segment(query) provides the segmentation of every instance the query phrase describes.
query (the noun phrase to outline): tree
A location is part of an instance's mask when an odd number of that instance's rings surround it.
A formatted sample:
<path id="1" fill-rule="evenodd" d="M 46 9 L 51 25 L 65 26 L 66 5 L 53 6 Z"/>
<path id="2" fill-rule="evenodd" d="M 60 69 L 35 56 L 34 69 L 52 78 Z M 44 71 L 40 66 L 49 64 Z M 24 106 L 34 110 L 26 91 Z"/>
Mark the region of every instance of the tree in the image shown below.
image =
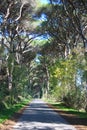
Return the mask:
<path id="1" fill-rule="evenodd" d="M 67 91 L 74 89 L 75 93 L 70 91 L 72 93 L 74 93 L 72 95 L 77 93 L 77 88 L 78 90 L 78 94 L 79 96 L 79 89 L 78 89 L 77 84 L 77 80 L 79 79 L 80 75 L 83 75 L 83 74 L 79 73 L 80 72 L 84 72 L 84 80 L 85 80 L 87 71 L 86 73 L 85 71 L 86 61 L 85 56 L 86 58 L 86 48 L 87 44 L 86 33 L 86 25 L 87 21 L 86 17 L 87 7 L 87 3 L 85 0 L 77 1 L 79 0 L 74 1 L 68 0 L 59 0 L 55 1 L 53 0 L 49 0 L 50 3 L 45 6 L 41 8 L 37 11 L 37 17 L 40 18 L 41 18 L 43 15 L 44 19 L 40 25 L 40 28 L 37 28 L 37 33 L 39 30 L 39 34 L 42 34 L 46 39 L 48 36 L 48 42 L 45 43 L 47 44 L 44 44 L 41 50 L 43 55 L 50 59 L 51 60 L 51 64 L 49 68 L 51 68 L 51 65 L 54 69 L 53 70 L 53 75 L 50 76 L 50 81 L 51 89 L 54 90 L 53 86 L 51 85 L 57 86 L 59 82 L 59 85 L 62 84 L 61 86 L 64 88 L 66 87 Z M 57 60 L 61 61 L 62 65 L 63 64 L 65 65 L 61 67 L 57 64 L 57 67 L 56 64 Z M 52 74 L 51 70 L 49 69 L 49 73 Z M 81 77 L 79 82 L 82 81 L 82 77 Z M 56 77 L 57 75 L 57 70 L 58 72 L 58 77 Z M 84 87 L 80 86 L 80 89 L 81 89 Z M 80 90 L 80 94 L 81 94 L 81 90 Z M 78 59 L 80 58 L 81 60 Z M 82 65 L 81 63 L 82 60 Z"/>
<path id="2" fill-rule="evenodd" d="M 23 1 L 13 0 L 14 1 L 5 0 L 3 1 L 0 1 L 1 5 L 0 11 L 1 19 L 0 23 L 1 41 L 1 46 L 3 46 L 3 53 L 5 54 L 6 68 L 7 70 L 6 75 L 8 78 L 8 87 L 9 93 L 11 97 L 11 104 L 12 102 L 12 96 L 16 96 L 12 94 L 14 94 L 16 80 L 17 80 L 15 76 L 14 75 L 17 75 L 17 71 L 14 70 L 18 68 L 15 66 L 20 66 L 24 63 L 31 62 L 31 61 L 35 56 L 36 51 L 34 47 L 30 45 L 33 38 L 32 36 L 30 39 L 30 35 L 32 35 L 33 31 L 34 28 L 31 28 L 32 25 L 29 24 L 34 22 L 33 21 L 32 15 L 34 10 L 35 5 L 35 1 L 30 0 L 32 1 L 25 0 L 27 1 L 21 0 Z M 5 5 L 4 7 L 3 9 L 3 5 Z M 3 59 L 3 56 L 2 57 Z M 14 78 L 15 77 L 15 80 Z M 20 80 L 20 77 L 19 78 Z"/>

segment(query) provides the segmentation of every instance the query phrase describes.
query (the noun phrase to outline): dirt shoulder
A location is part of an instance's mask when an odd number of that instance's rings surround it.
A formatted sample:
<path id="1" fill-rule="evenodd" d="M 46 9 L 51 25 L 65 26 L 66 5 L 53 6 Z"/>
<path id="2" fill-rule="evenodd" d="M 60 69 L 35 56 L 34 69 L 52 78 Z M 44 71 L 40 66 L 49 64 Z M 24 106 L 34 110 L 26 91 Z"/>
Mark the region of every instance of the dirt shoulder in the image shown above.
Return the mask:
<path id="1" fill-rule="evenodd" d="M 87 118 L 80 118 L 75 115 L 67 113 L 68 112 L 62 111 L 59 109 L 57 109 L 53 106 L 49 104 L 46 104 L 51 108 L 55 110 L 53 111 L 55 111 L 65 119 L 78 130 L 87 130 Z M 14 130 L 11 128 L 15 125 L 19 118 L 22 114 L 25 109 L 26 109 L 27 105 L 26 106 L 12 116 L 12 118 L 6 121 L 2 124 L 0 124 L 0 130 Z"/>
<path id="2" fill-rule="evenodd" d="M 66 120 L 78 130 L 87 130 L 87 118 L 80 118 L 77 116 L 73 114 L 70 114 L 65 111 L 63 111 L 59 109 L 58 109 L 53 106 L 49 104 L 47 105 L 53 109 Z"/>
<path id="3" fill-rule="evenodd" d="M 0 124 L 0 130 L 13 130 L 13 127 L 16 123 L 22 114 L 24 110 L 25 110 L 28 105 L 26 105 L 26 106 L 18 111 L 19 112 L 14 113 L 14 115 L 8 120 L 7 120 L 2 124 Z"/>

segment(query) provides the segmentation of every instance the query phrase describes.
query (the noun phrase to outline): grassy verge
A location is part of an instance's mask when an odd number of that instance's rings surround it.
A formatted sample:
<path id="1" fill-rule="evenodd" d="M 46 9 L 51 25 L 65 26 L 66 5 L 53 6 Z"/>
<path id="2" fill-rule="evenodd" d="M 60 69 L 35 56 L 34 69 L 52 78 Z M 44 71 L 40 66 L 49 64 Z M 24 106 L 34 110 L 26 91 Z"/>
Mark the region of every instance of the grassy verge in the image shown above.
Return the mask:
<path id="1" fill-rule="evenodd" d="M 21 102 L 12 106 L 12 107 L 8 109 L 0 110 L 0 123 L 2 123 L 13 116 L 14 113 L 17 112 L 22 108 L 29 103 L 29 101 L 31 100 L 28 99 L 24 100 Z"/>
<path id="2" fill-rule="evenodd" d="M 87 112 L 82 111 L 78 111 L 78 110 L 65 106 L 63 103 L 59 102 L 54 102 L 48 101 L 49 105 L 50 103 L 51 105 L 59 110 L 65 111 L 67 114 L 72 114 L 77 116 L 81 118 L 87 118 Z"/>

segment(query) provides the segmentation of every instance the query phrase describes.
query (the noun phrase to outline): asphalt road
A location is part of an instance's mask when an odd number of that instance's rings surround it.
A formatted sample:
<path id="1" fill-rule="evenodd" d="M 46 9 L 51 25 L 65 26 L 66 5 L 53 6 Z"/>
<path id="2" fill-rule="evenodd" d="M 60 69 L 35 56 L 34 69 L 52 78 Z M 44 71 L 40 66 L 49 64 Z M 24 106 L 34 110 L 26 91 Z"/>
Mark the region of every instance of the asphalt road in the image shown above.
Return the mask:
<path id="1" fill-rule="evenodd" d="M 46 105 L 43 101 L 39 99 L 36 99 L 32 101 L 26 109 L 23 114 L 20 118 L 18 122 L 16 124 L 13 129 L 16 130 L 76 130 L 75 128 L 66 122 L 63 118 L 58 115 L 59 114 L 53 111 L 55 110 L 53 110 Z"/>

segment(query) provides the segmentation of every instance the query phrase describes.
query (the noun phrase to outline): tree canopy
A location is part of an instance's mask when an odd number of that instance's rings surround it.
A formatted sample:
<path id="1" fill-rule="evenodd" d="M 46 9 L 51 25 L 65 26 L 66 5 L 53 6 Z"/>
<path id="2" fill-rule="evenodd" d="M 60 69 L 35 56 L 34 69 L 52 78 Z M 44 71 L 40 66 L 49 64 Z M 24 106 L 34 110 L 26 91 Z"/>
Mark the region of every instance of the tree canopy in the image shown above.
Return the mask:
<path id="1" fill-rule="evenodd" d="M 39 0 L 38 1 L 32 0 L 19 0 L 21 1 L 16 0 L 10 1 L 12 0 L 4 0 L 0 1 L 1 5 L 0 6 L 0 87 L 0 102 L 3 108 L 3 97 L 5 102 L 6 102 L 8 106 L 13 104 L 18 101 L 20 96 L 25 97 L 29 96 L 36 97 L 34 96 L 42 97 L 44 96 L 48 98 L 54 98 L 55 100 L 59 100 L 65 102 L 69 106 L 74 107 L 78 109 L 84 108 L 87 112 L 87 96 L 86 98 L 87 90 L 87 0 L 48 0 L 48 4 L 41 4 Z"/>

